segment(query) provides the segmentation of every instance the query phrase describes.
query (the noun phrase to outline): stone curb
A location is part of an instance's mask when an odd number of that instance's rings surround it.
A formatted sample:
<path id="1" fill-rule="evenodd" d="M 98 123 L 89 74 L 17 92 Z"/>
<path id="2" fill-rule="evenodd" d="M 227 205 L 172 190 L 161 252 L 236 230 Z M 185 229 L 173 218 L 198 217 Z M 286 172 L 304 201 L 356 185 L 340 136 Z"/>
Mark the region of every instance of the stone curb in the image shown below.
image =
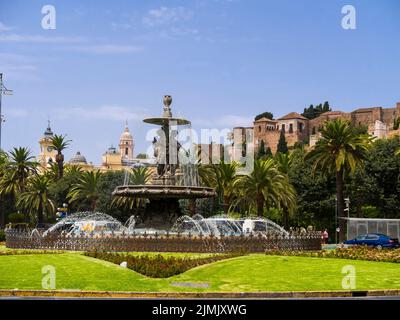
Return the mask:
<path id="1" fill-rule="evenodd" d="M 316 298 L 321 297 L 325 298 L 346 297 L 356 297 L 369 296 L 374 297 L 383 296 L 400 296 L 400 290 L 381 290 L 359 291 L 307 291 L 295 292 L 291 291 L 285 292 L 147 292 L 101 291 L 56 290 L 0 290 L 0 297 L 51 297 L 74 298 L 130 298 L 177 299 L 190 299 L 194 298 L 209 299 L 221 298 L 232 299 L 242 298 L 246 299 L 301 298 Z"/>

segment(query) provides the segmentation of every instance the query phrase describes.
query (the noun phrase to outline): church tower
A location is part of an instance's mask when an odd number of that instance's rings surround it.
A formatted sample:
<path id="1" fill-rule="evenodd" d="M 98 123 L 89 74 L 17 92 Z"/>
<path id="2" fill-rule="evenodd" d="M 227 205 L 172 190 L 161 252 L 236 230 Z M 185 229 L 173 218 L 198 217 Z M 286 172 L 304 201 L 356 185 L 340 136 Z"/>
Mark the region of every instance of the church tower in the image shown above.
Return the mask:
<path id="1" fill-rule="evenodd" d="M 48 121 L 48 125 L 47 128 L 44 133 L 43 137 L 39 140 L 40 148 L 40 153 L 38 159 L 38 161 L 42 167 L 47 167 L 51 165 L 53 163 L 55 163 L 55 158 L 57 153 L 55 149 L 52 147 L 51 138 L 53 137 L 53 133 L 50 126 L 50 121 Z"/>
<path id="2" fill-rule="evenodd" d="M 120 138 L 119 148 L 120 150 L 121 160 L 129 160 L 133 159 L 134 149 L 134 141 L 131 133 L 129 131 L 128 124 L 126 121 L 125 125 L 125 129 Z"/>

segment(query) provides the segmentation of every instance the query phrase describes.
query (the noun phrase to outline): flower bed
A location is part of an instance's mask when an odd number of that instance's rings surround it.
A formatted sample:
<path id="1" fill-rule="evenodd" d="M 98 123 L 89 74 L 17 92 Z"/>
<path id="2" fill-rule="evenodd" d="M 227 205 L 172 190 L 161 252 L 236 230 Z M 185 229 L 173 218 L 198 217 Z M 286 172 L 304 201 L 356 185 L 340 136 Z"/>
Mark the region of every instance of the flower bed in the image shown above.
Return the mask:
<path id="1" fill-rule="evenodd" d="M 111 262 L 119 265 L 123 262 L 126 262 L 128 268 L 147 276 L 154 278 L 167 278 L 184 272 L 190 269 L 201 265 L 210 263 L 225 259 L 236 257 L 242 255 L 241 253 L 220 254 L 201 258 L 191 258 L 165 257 L 161 255 L 150 256 L 148 255 L 134 256 L 129 254 L 123 253 L 95 252 L 85 252 L 85 255 L 91 257 Z"/>
<path id="2" fill-rule="evenodd" d="M 298 256 L 310 257 L 329 258 L 351 259 L 360 260 L 400 263 L 400 249 L 385 249 L 381 250 L 365 246 L 353 246 L 355 247 L 343 248 L 339 248 L 332 250 L 310 251 L 292 251 L 270 250 L 266 250 L 266 255 Z"/>

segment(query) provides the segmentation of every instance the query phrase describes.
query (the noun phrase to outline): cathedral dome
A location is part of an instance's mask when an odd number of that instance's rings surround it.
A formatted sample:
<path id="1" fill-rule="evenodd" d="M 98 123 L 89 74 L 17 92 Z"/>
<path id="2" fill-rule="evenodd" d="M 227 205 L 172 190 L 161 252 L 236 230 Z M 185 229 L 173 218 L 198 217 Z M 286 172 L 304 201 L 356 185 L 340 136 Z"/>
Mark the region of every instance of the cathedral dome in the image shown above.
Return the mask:
<path id="1" fill-rule="evenodd" d="M 123 133 L 121 134 L 120 139 L 121 140 L 129 140 L 133 141 L 133 137 L 129 130 L 127 123 L 125 126 L 125 129 Z"/>
<path id="2" fill-rule="evenodd" d="M 87 161 L 86 158 L 78 151 L 75 156 L 74 156 L 70 159 L 69 163 L 74 163 L 76 164 L 81 163 L 85 163 L 86 165 Z"/>

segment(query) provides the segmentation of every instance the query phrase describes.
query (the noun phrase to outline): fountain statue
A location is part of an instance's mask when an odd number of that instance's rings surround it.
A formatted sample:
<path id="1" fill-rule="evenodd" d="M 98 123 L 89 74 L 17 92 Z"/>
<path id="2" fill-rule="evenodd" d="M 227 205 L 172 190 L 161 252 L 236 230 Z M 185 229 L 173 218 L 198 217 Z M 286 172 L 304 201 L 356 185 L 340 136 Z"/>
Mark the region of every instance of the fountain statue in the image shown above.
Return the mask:
<path id="1" fill-rule="evenodd" d="M 135 228 L 147 228 L 166 229 L 170 228 L 177 218 L 182 215 L 179 204 L 179 199 L 189 199 L 192 213 L 195 214 L 195 200 L 199 198 L 206 198 L 215 197 L 216 193 L 214 189 L 200 186 L 197 171 L 197 164 L 192 161 L 186 161 L 180 164 L 181 155 L 189 157 L 194 155 L 184 149 L 177 139 L 179 126 L 192 124 L 191 122 L 185 119 L 173 117 L 171 109 L 172 97 L 166 94 L 163 100 L 163 113 L 161 117 L 149 118 L 142 120 L 147 123 L 161 126 L 157 133 L 158 137 L 153 140 L 154 155 L 156 159 L 157 169 L 152 178 L 152 183 L 144 185 L 125 185 L 119 186 L 114 190 L 113 195 L 117 196 L 148 199 L 141 221 L 136 221 Z"/>

